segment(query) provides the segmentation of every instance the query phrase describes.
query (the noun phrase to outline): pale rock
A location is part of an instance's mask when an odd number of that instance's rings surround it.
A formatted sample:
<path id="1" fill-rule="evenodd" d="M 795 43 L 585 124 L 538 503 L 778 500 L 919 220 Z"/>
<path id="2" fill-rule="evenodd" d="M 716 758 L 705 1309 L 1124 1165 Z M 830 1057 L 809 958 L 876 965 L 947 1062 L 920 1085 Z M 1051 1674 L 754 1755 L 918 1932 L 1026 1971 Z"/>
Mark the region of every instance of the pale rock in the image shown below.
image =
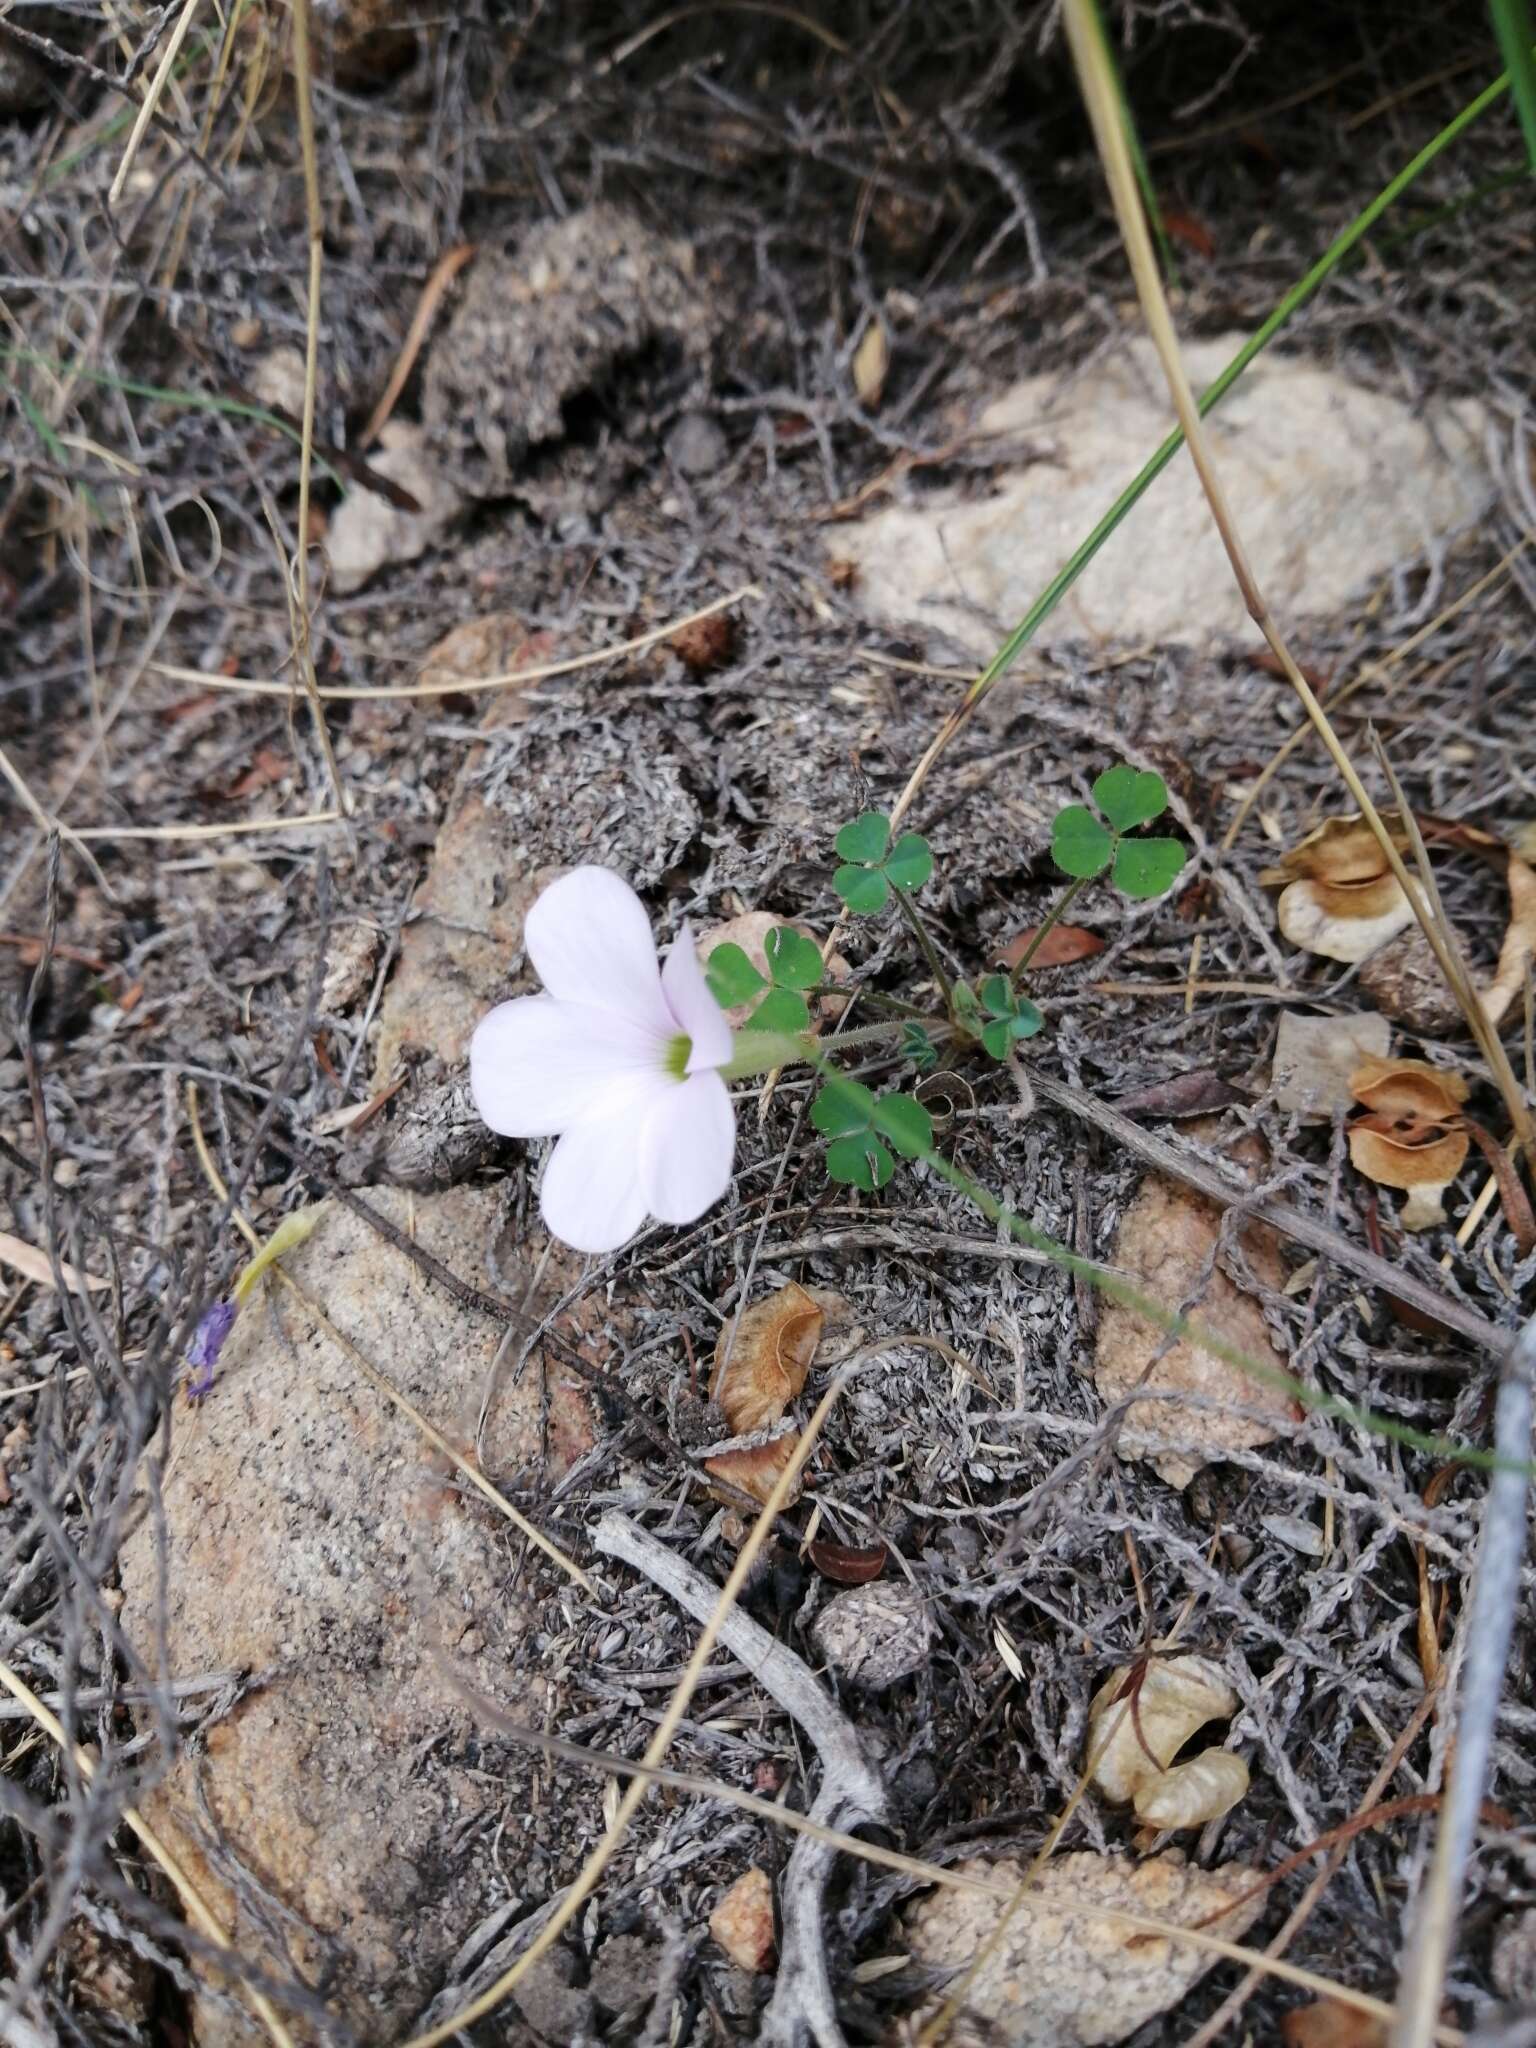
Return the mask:
<path id="1" fill-rule="evenodd" d="M 490 1503 L 469 1488 L 280 1283 L 269 1278 L 245 1306 L 224 1347 L 213 1392 L 194 1412 L 179 1411 L 163 1491 L 166 1635 L 159 1637 L 161 1551 L 148 1504 L 121 1552 L 122 1630 L 151 1671 L 241 1670 L 254 1674 L 252 1689 L 140 1799 L 147 1818 L 184 1861 L 244 1956 L 276 1973 L 320 1984 L 338 2026 L 366 2040 L 403 2040 L 465 1936 L 505 1895 L 505 1880 L 471 1822 L 519 1792 L 487 1783 L 457 1761 L 468 1739 L 487 1733 L 455 1681 L 537 1726 L 545 1711 L 539 1656 L 530 1649 L 531 1587 L 557 1570 L 527 1548 Z M 310 1237 L 284 1257 L 284 1269 L 451 1442 L 471 1444 L 504 1324 L 463 1307 L 350 1210 L 327 1202 Z M 542 1244 L 507 1246 L 495 1192 L 461 1189 L 423 1198 L 376 1190 L 369 1199 L 470 1285 L 527 1291 Z M 507 1489 L 542 1475 L 538 1380 L 498 1383 L 482 1440 L 484 1470 Z M 196 2048 L 246 2048 L 267 2038 L 236 2000 L 199 1996 L 194 2002 Z M 554 1464 L 564 1466 L 591 1446 L 586 1393 L 558 1369 L 552 1379 Z M 226 1883 L 227 1857 L 246 1867 L 272 1904 L 254 1916 Z M 575 1267 L 557 1253 L 536 1289 L 546 1307 L 569 1286 Z"/>
<path id="2" fill-rule="evenodd" d="M 1277 617 L 1335 616 L 1357 590 L 1481 514 L 1492 493 L 1481 450 L 1482 410 L 1470 402 L 1426 408 L 1422 415 L 1314 360 L 1270 354 L 1253 364 L 1207 421 L 1214 457 L 1260 583 Z M 1026 469 L 1004 472 L 986 497 L 938 490 L 832 530 L 831 552 L 858 565 L 857 595 L 866 613 L 891 625 L 939 628 L 979 656 L 991 654 L 1174 426 L 1174 412 L 1149 341 L 1137 340 L 1068 380 L 1054 374 L 1026 379 L 985 410 L 976 433 L 1027 439 L 1040 454 Z M 1187 452 L 1180 451 L 1058 606 L 1048 628 L 1054 638 L 1199 643 L 1214 635 L 1248 633 L 1250 623 Z M 1189 344 L 1183 356 L 1196 392 L 1210 384 L 1247 337 L 1229 334 Z"/>
<path id="3" fill-rule="evenodd" d="M 507 993 L 511 967 L 522 946 L 523 917 L 555 869 L 527 870 L 516 851 L 516 834 L 475 787 L 486 751 L 478 746 L 468 753 L 433 853 L 430 869 L 415 898 L 381 1008 L 375 1059 L 375 1084 L 386 1086 L 407 1046 L 435 1054 L 450 1068 L 465 1060 L 474 1026 L 498 997 Z M 420 680 L 436 685 L 503 675 L 548 653 L 548 641 L 528 636 L 513 614 L 494 613 L 453 628 L 426 656 Z M 481 723 L 487 732 L 528 715 L 520 690 L 511 687 L 490 694 Z"/>
<path id="4" fill-rule="evenodd" d="M 845 1683 L 869 1692 L 882 1691 L 916 1671 L 926 1659 L 936 1629 L 929 1606 L 921 1592 L 905 1581 L 878 1581 L 839 1592 L 826 1603 L 811 1626 L 811 1639 L 818 1657 Z"/>
<path id="5" fill-rule="evenodd" d="M 970 2015 L 994 2022 L 1008 2048 L 1091 2048 L 1124 2040 L 1143 2024 L 1175 2007 L 1221 1958 L 1209 1951 L 1118 1924 L 1087 1909 L 1108 1908 L 1182 1926 L 1210 1922 L 1207 1931 L 1237 1941 L 1264 1908 L 1263 1896 L 1231 1906 L 1255 1881 L 1255 1872 L 1234 1863 L 1207 1871 L 1188 1866 L 1175 1850 L 1136 1865 L 1127 1858 L 1083 1851 L 1056 1855 L 1037 1872 L 1013 1909 L 1003 1897 L 945 1887 L 924 1899 L 905 1916 L 906 1941 L 915 1959 L 928 1967 L 964 1970 L 991 1939 L 1004 1912 L 1011 1913 L 1003 1937 L 967 1987 L 962 2007 Z M 1016 1888 L 1024 1883 L 1025 1867 L 1013 1859 L 975 1859 L 955 1865 L 957 1873 Z"/>
<path id="6" fill-rule="evenodd" d="M 1389 1020 L 1375 1012 L 1341 1016 L 1284 1012 L 1279 1017 L 1272 1075 L 1277 1106 L 1285 1111 L 1323 1117 L 1355 1108 L 1355 1100 L 1349 1088 L 1349 1077 L 1369 1056 L 1386 1057 L 1390 1046 Z"/>
<path id="7" fill-rule="evenodd" d="M 370 467 L 411 493 L 421 509 L 413 513 L 391 504 L 384 496 L 354 484 L 331 519 L 326 543 L 332 588 L 342 596 L 360 590 L 382 567 L 403 565 L 418 558 L 441 537 L 461 512 L 463 499 L 431 457 L 423 430 L 407 422 L 391 419 L 380 432 L 380 448 L 369 456 Z"/>
<path id="8" fill-rule="evenodd" d="M 269 350 L 251 367 L 247 381 L 253 397 L 263 406 L 288 415 L 292 419 L 301 419 L 303 411 L 306 383 L 305 353 L 293 344 L 283 344 Z"/>

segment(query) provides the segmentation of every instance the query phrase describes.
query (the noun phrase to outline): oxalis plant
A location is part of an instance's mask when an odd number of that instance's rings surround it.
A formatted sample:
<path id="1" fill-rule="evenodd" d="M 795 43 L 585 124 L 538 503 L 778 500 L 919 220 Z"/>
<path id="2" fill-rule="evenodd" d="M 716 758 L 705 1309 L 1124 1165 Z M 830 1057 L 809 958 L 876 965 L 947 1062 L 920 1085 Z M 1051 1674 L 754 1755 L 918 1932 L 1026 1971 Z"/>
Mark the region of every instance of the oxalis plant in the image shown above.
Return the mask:
<path id="1" fill-rule="evenodd" d="M 1007 1207 L 936 1145 L 932 1115 L 917 1091 L 941 1058 L 950 1069 L 1013 1070 L 1020 1045 L 1046 1028 L 1046 1016 L 1027 992 L 1029 969 L 1047 935 L 1091 883 L 1145 902 L 1168 892 L 1188 857 L 1181 841 L 1147 831 L 1167 810 L 1167 789 L 1159 776 L 1117 763 L 1092 783 L 1092 805 L 1067 805 L 1052 824 L 1051 853 L 1067 882 L 1012 971 L 957 978 L 948 972 L 916 899 L 935 873 L 931 846 L 916 831 L 894 836 L 887 816 L 867 811 L 837 831 L 831 884 L 850 918 L 900 915 L 925 963 L 935 992 L 931 1009 L 866 990 L 857 1000 L 883 1013 L 876 1023 L 819 1033 L 810 1006 L 826 996 L 845 1004 L 852 992 L 827 980 L 822 950 L 788 923 L 769 930 L 763 972 L 736 943 L 721 943 L 702 964 L 687 924 L 659 961 L 646 909 L 624 878 L 602 867 L 577 868 L 546 888 L 525 919 L 525 949 L 544 991 L 498 1005 L 478 1025 L 469 1050 L 471 1090 L 482 1119 L 502 1136 L 556 1139 L 539 1181 L 540 1212 L 552 1235 L 588 1254 L 615 1252 L 651 1218 L 674 1227 L 693 1222 L 726 1194 L 733 1173 L 736 1131 L 730 1083 L 807 1065 L 821 1080 L 808 1112 L 831 1181 L 875 1198 L 894 1181 L 898 1160 L 938 1175 L 993 1224 L 1162 1328 L 1319 1411 L 1434 1452 L 1486 1464 L 1488 1455 L 1423 1434 L 1310 1386 L 1159 1303 L 1119 1275 L 1079 1255 Z M 852 1059 L 875 1073 L 875 1086 L 845 1070 Z M 733 1032 L 725 1011 L 750 1007 L 744 1025 Z"/>

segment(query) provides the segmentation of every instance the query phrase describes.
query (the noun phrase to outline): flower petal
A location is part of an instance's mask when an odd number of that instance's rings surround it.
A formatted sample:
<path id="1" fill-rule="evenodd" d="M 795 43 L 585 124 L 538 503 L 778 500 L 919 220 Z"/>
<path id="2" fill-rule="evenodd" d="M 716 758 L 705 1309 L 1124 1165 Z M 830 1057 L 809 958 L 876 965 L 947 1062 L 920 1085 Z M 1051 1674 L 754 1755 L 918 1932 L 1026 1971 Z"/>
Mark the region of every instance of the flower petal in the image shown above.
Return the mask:
<path id="1" fill-rule="evenodd" d="M 735 1114 L 726 1085 L 715 1071 L 699 1072 L 654 1101 L 640 1133 L 639 1172 L 646 1208 L 661 1221 L 676 1225 L 693 1221 L 724 1194 L 730 1181 L 735 1139 Z"/>
<path id="2" fill-rule="evenodd" d="M 651 922 L 637 895 L 616 872 L 592 865 L 572 870 L 543 890 L 528 913 L 523 936 L 526 950 L 548 993 L 562 1001 L 582 1004 L 627 1015 L 664 1039 L 676 1030 L 662 994 Z"/>
<path id="3" fill-rule="evenodd" d="M 549 1136 L 595 1113 L 609 1090 L 632 1081 L 653 1081 L 658 1088 L 669 1085 L 662 1064 L 663 1041 L 625 1014 L 533 995 L 501 1004 L 485 1015 L 472 1036 L 469 1059 L 471 1093 L 480 1116 L 491 1129 L 507 1137 Z"/>
<path id="4" fill-rule="evenodd" d="M 689 926 L 685 923 L 670 949 L 661 975 L 664 995 L 676 1025 L 692 1042 L 686 1071 L 690 1075 L 722 1066 L 732 1055 L 732 1032 L 723 1011 L 709 989 Z"/>
<path id="5" fill-rule="evenodd" d="M 640 1133 L 658 1103 L 646 1090 L 635 1089 L 624 1104 L 613 1104 L 567 1128 L 545 1165 L 539 1192 L 542 1217 L 551 1234 L 580 1252 L 599 1253 L 615 1250 L 637 1231 L 648 1214 L 642 1179 Z M 676 1084 L 664 1079 L 659 1083 L 669 1098 L 679 1092 Z"/>

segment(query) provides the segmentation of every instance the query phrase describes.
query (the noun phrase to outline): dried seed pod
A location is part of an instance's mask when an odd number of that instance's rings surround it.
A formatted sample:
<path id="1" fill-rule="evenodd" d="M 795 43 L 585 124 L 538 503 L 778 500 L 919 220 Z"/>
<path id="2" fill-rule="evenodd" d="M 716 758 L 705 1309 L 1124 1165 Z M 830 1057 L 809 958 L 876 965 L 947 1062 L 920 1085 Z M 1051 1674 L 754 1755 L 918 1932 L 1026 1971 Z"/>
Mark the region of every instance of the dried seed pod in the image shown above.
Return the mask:
<path id="1" fill-rule="evenodd" d="M 1135 1794 L 1134 1807 L 1137 1817 L 1150 1827 L 1166 1830 L 1198 1827 L 1225 1814 L 1245 1796 L 1250 1782 L 1248 1766 L 1241 1757 L 1227 1750 L 1212 1749 L 1143 1782 Z"/>
<path id="2" fill-rule="evenodd" d="M 724 1413 L 733 1433 L 747 1435 L 772 1425 L 801 1392 L 825 1324 L 823 1309 L 804 1288 L 791 1283 L 724 1325 L 718 1343 L 709 1391 Z"/>
<path id="3" fill-rule="evenodd" d="M 1132 1802 L 1143 1783 L 1164 1776 L 1183 1744 L 1208 1721 L 1229 1718 L 1237 1708 L 1237 1697 L 1216 1664 L 1197 1655 L 1149 1658 L 1138 1683 L 1136 1665 L 1119 1667 L 1096 1693 L 1089 1713 L 1089 1752 L 1093 1782 L 1115 1804 Z"/>

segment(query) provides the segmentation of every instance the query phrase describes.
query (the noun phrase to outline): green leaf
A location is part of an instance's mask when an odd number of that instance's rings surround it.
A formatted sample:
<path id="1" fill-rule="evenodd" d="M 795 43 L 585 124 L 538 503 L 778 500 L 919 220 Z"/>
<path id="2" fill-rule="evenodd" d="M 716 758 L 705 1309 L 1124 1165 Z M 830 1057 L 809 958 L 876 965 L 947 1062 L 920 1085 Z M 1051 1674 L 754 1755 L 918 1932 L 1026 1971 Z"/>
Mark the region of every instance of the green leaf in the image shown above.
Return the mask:
<path id="1" fill-rule="evenodd" d="M 705 972 L 706 983 L 711 993 L 722 1007 L 729 1008 L 748 1001 L 768 984 L 741 947 L 732 942 L 727 942 L 711 950 Z"/>
<path id="2" fill-rule="evenodd" d="M 1167 808 L 1168 794 L 1163 778 L 1154 773 L 1136 771 L 1122 762 L 1098 777 L 1092 786 L 1093 797 L 1103 815 L 1117 832 L 1124 833 L 1159 816 Z"/>
<path id="3" fill-rule="evenodd" d="M 1021 1039 L 1033 1036 L 1043 1028 L 1044 1016 L 1035 1004 L 1026 999 L 1020 1001 L 1014 1014 L 1009 1021 L 1013 1038 Z"/>
<path id="4" fill-rule="evenodd" d="M 819 948 L 802 934 L 787 926 L 779 926 L 769 931 L 765 943 L 765 952 L 772 979 L 780 988 L 801 990 L 814 986 L 821 979 L 822 963 Z"/>
<path id="5" fill-rule="evenodd" d="M 794 990 L 775 987 L 763 999 L 749 1019 L 752 1029 L 792 1036 L 806 1032 L 810 1023 L 809 1011 L 804 997 Z"/>
<path id="6" fill-rule="evenodd" d="M 928 843 L 919 833 L 907 833 L 898 840 L 883 864 L 884 873 L 894 885 L 909 891 L 921 888 L 932 876 L 934 865 L 933 856 Z"/>
<path id="7" fill-rule="evenodd" d="M 953 992 L 954 1009 L 960 1018 L 968 1020 L 974 1019 L 978 1014 L 978 1005 L 976 993 L 967 982 L 956 982 Z"/>
<path id="8" fill-rule="evenodd" d="M 885 814 L 867 812 L 842 826 L 836 834 L 835 847 L 841 861 L 869 864 L 879 862 L 884 858 L 889 841 L 889 821 Z"/>
<path id="9" fill-rule="evenodd" d="M 1018 1005 L 1018 1001 L 1006 976 L 998 974 L 988 977 L 981 986 L 980 997 L 983 1006 L 992 1017 L 1005 1018 L 1013 1015 Z"/>
<path id="10" fill-rule="evenodd" d="M 901 1041 L 901 1056 L 915 1066 L 920 1073 L 929 1071 L 938 1065 L 938 1051 L 928 1033 L 920 1024 L 909 1022 L 903 1026 Z"/>
<path id="11" fill-rule="evenodd" d="M 891 1093 L 878 1099 L 873 1110 L 873 1124 L 905 1158 L 918 1158 L 931 1149 L 933 1133 L 932 1120 L 928 1110 L 913 1097 Z"/>
<path id="12" fill-rule="evenodd" d="M 839 1076 L 828 1079 L 811 1107 L 810 1120 L 814 1128 L 824 1136 L 833 1138 L 869 1130 L 876 1099 L 863 1084 Z"/>
<path id="13" fill-rule="evenodd" d="M 1173 884 L 1186 862 L 1187 850 L 1183 843 L 1174 839 L 1155 838 L 1126 840 L 1118 847 L 1112 878 L 1114 885 L 1133 898 L 1148 899 L 1164 894 Z"/>
<path id="14" fill-rule="evenodd" d="M 985 1026 L 981 1034 L 981 1041 L 984 1048 L 995 1060 L 1002 1061 L 1006 1058 L 1013 1041 L 1010 1019 L 994 1019 Z"/>
<path id="15" fill-rule="evenodd" d="M 1536 67 L 1532 55 L 1532 23 L 1526 0 L 1490 0 L 1490 9 L 1503 58 L 1510 77 L 1512 92 L 1524 134 L 1531 167 L 1536 171 Z"/>
<path id="16" fill-rule="evenodd" d="M 1112 838 L 1098 819 L 1085 806 L 1075 805 L 1064 808 L 1057 816 L 1053 824 L 1051 852 L 1056 863 L 1066 874 L 1079 879 L 1090 878 L 1102 872 L 1109 863 L 1114 849 Z"/>
<path id="17" fill-rule="evenodd" d="M 895 1168 L 889 1152 L 877 1137 L 867 1133 L 842 1137 L 829 1146 L 826 1156 L 827 1171 L 834 1181 L 872 1193 L 888 1183 Z"/>
<path id="18" fill-rule="evenodd" d="M 872 914 L 884 908 L 889 898 L 889 887 L 883 873 L 879 869 L 845 864 L 836 870 L 833 877 L 833 886 L 848 910 L 855 914 Z"/>

